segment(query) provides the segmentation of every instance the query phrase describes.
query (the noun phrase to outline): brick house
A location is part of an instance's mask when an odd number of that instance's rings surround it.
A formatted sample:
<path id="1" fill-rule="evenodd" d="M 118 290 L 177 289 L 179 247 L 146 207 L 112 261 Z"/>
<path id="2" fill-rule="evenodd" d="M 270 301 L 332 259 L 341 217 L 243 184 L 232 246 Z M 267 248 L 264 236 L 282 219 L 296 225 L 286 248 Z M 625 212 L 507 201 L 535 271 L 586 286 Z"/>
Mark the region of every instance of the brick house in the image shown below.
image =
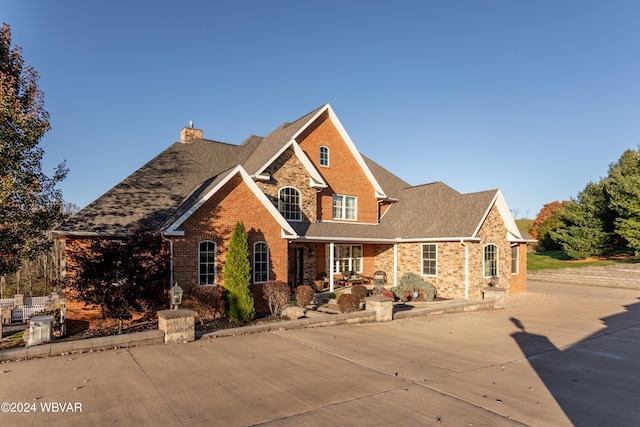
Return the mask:
<path id="1" fill-rule="evenodd" d="M 167 240 L 172 264 L 171 281 L 184 286 L 222 285 L 226 249 L 234 225 L 242 220 L 248 233 L 255 299 L 259 309 L 262 302 L 260 285 L 270 278 L 285 281 L 294 286 L 313 283 L 323 272 L 329 278 L 331 289 L 342 271 L 350 270 L 369 277 L 379 270 L 385 271 L 390 285 L 395 285 L 404 272 L 414 272 L 435 285 L 439 296 L 447 298 L 482 299 L 482 291 L 495 275 L 508 294 L 526 291 L 526 244 L 529 239 L 520 233 L 499 190 L 462 194 L 441 182 L 412 186 L 360 153 L 341 124 L 331 107 L 327 104 L 291 123 L 285 123 L 265 137 L 251 136 L 238 146 L 204 139 L 202 129 L 183 128 L 178 141 L 55 230 L 56 237 L 65 241 L 68 260 L 77 243 L 98 236 L 117 236 L 142 219 L 150 220 Z M 92 313 L 77 308 L 76 315 L 88 317 Z M 74 310 L 70 307 L 69 316 L 73 318 Z"/>

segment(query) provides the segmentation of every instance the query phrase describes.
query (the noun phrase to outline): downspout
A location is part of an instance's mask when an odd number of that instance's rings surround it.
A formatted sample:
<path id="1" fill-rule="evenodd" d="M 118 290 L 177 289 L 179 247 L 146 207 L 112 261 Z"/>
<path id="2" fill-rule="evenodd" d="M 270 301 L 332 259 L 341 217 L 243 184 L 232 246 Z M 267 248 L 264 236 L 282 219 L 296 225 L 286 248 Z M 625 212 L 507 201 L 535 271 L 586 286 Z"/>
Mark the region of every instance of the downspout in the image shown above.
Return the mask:
<path id="1" fill-rule="evenodd" d="M 469 262 L 468 263 L 469 250 L 468 246 L 461 238 L 460 242 L 465 248 L 465 265 L 464 269 L 465 275 L 465 299 L 469 299 L 469 268 L 468 270 Z"/>
<path id="2" fill-rule="evenodd" d="M 394 255 L 393 253 L 394 259 L 394 265 L 393 270 L 394 278 L 394 282 L 393 286 L 396 287 L 398 283 L 398 273 L 397 275 L 398 267 L 398 243 L 394 243 Z"/>
<path id="3" fill-rule="evenodd" d="M 163 239 L 169 243 L 170 253 L 170 287 L 173 285 L 174 281 L 174 266 L 173 245 L 173 240 L 168 238 L 162 233 L 160 234 Z"/>

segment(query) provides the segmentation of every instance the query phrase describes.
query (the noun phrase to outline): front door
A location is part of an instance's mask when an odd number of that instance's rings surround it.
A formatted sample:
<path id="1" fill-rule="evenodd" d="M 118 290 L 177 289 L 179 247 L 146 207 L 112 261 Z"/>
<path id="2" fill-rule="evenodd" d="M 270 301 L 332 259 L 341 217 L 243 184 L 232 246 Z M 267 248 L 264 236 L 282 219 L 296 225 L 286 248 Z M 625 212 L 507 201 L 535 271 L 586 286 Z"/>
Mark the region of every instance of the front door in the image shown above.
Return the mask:
<path id="1" fill-rule="evenodd" d="M 288 267 L 289 284 L 295 289 L 298 286 L 302 285 L 304 276 L 303 274 L 304 270 L 304 248 L 290 248 L 289 254 Z"/>

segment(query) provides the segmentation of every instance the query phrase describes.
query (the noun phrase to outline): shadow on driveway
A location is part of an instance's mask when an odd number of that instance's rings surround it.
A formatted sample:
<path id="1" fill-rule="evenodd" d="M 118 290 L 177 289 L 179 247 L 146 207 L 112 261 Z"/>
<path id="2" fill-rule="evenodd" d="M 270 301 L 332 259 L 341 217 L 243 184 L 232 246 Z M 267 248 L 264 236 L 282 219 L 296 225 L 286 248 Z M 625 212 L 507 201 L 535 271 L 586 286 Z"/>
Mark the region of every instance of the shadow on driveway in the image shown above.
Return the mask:
<path id="1" fill-rule="evenodd" d="M 640 302 L 625 306 L 626 312 L 601 319 L 606 328 L 564 349 L 557 348 L 547 337 L 529 332 L 518 318 L 509 319 L 521 330 L 512 336 L 529 362 L 572 423 L 577 426 L 637 426 L 640 421 Z"/>

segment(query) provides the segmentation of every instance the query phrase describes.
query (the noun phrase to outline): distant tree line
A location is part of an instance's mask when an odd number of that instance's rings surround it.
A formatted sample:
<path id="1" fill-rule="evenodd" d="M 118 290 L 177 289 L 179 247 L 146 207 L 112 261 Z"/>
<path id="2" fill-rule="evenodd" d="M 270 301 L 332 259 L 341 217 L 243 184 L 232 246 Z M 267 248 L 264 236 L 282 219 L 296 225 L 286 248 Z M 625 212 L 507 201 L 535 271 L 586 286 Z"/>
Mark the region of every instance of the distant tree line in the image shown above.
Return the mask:
<path id="1" fill-rule="evenodd" d="M 609 166 L 608 175 L 597 182 L 591 182 L 573 199 L 561 202 L 555 201 L 544 205 L 530 226 L 529 233 L 539 241 L 540 250 L 562 249 L 568 256 L 575 259 L 622 254 L 632 254 L 640 257 L 640 150 L 625 150 L 618 161 Z"/>

